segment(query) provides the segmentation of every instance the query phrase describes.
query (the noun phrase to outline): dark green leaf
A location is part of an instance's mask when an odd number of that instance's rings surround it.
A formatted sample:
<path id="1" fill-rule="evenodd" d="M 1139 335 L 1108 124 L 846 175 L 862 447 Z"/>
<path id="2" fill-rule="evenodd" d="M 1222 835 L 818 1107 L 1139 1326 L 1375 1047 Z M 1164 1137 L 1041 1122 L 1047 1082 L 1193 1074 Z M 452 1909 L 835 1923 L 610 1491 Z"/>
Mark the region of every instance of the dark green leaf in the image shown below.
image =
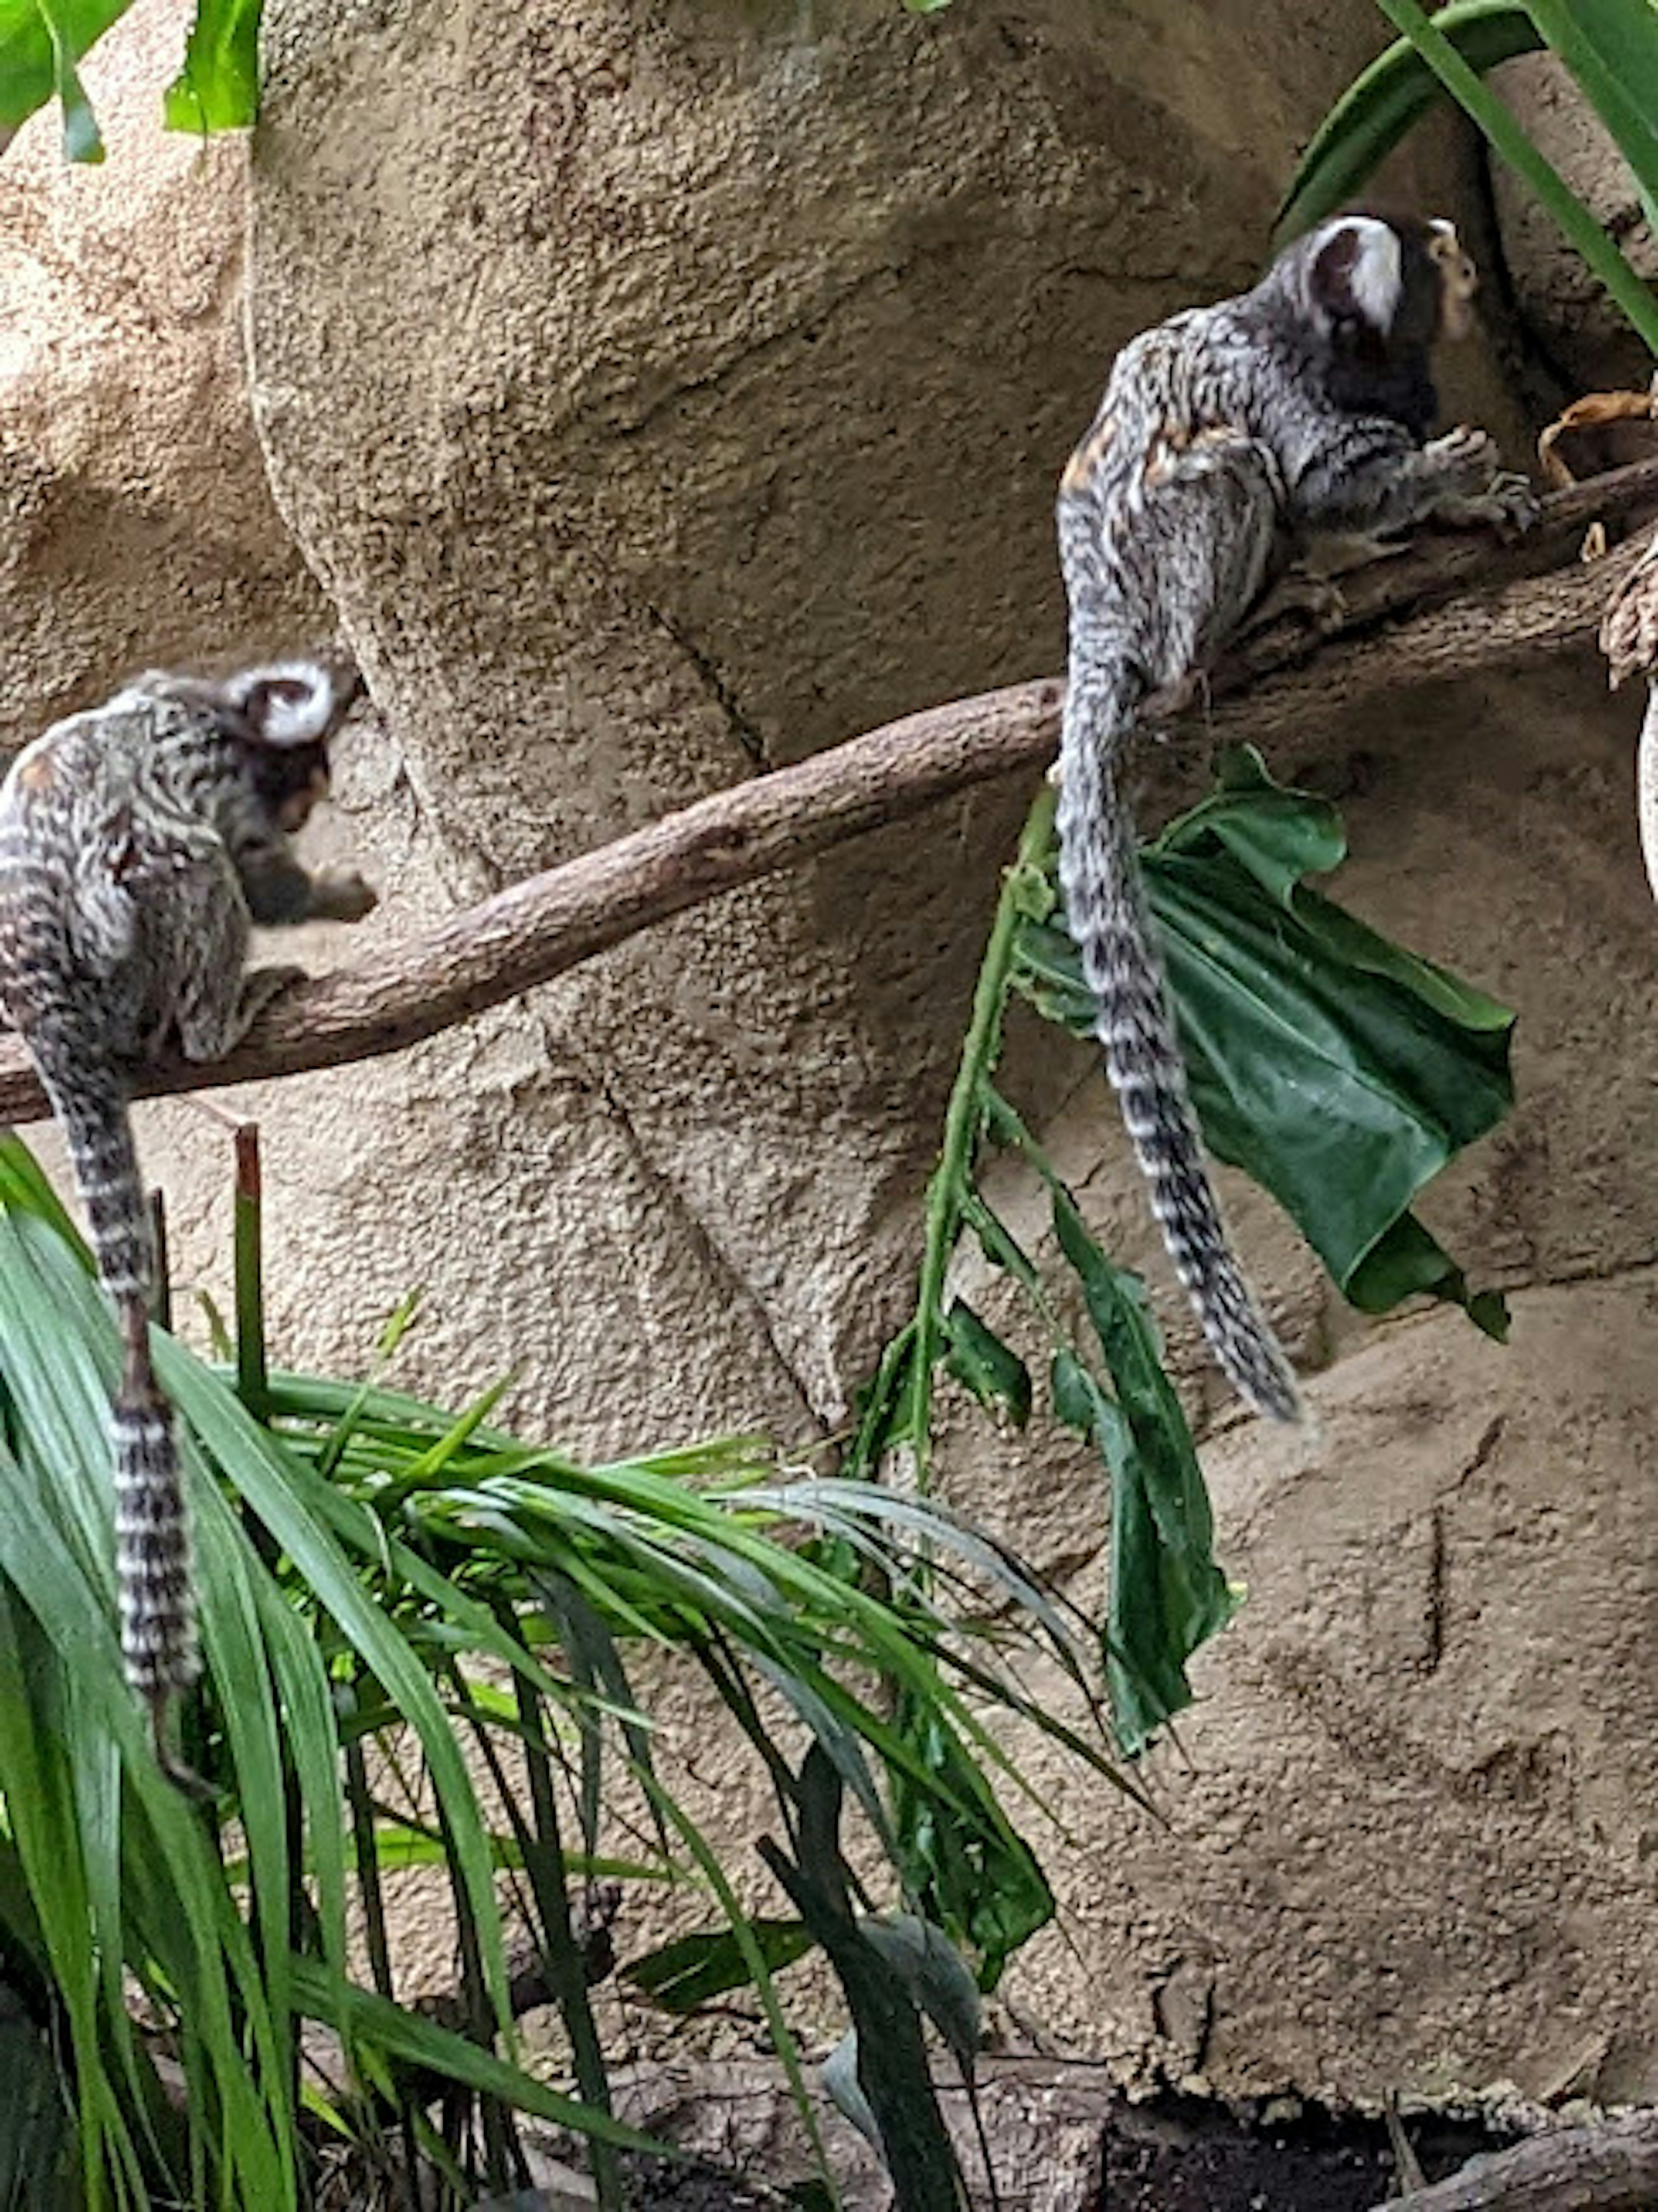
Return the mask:
<path id="1" fill-rule="evenodd" d="M 1305 151 L 1276 220 L 1274 239 L 1281 245 L 1339 210 L 1355 197 L 1385 156 L 1443 94 L 1442 85 L 1409 40 L 1400 38 L 1361 74 L 1327 115 Z M 1526 8 L 1509 0 L 1459 0 L 1436 12 L 1433 20 L 1473 69 L 1483 74 L 1505 59 L 1540 46 L 1542 40 Z"/>
<path id="2" fill-rule="evenodd" d="M 875 1376 L 859 1396 L 858 1428 L 846 1456 L 847 1474 L 861 1479 L 876 1479 L 884 1454 L 908 1438 L 914 1417 L 916 1330 L 913 1321 L 899 1331 L 886 1346 Z M 846 1572 L 855 1573 L 854 1563 L 842 1561 Z"/>
<path id="3" fill-rule="evenodd" d="M 58 2060 L 47 2039 L 11 1998 L 0 2021 L 0 2205 L 20 2208 L 62 2206 L 74 2200 L 62 2192 L 63 2172 L 70 2139 L 69 2118 Z"/>
<path id="4" fill-rule="evenodd" d="M 975 1186 L 966 1190 L 961 1200 L 962 1221 L 974 1232 L 987 1259 L 1014 1277 L 1022 1288 L 1034 1291 L 1039 1281 L 1036 1267 L 1004 1223 L 987 1203 Z M 987 1083 L 987 1092 L 994 1095 Z"/>
<path id="5" fill-rule="evenodd" d="M 1139 1282 L 1108 1262 L 1065 1193 L 1052 1193 L 1060 1246 L 1076 1273 L 1116 1395 L 1111 1398 L 1071 1352 L 1057 1352 L 1053 1372 L 1054 1406 L 1061 1419 L 1096 1442 L 1112 1474 L 1111 1584 L 1107 1630 L 1107 1671 L 1118 1733 L 1127 1752 L 1134 1753 L 1192 1697 L 1185 1665 L 1194 1650 L 1231 1618 L 1236 1601 L 1212 1555 L 1212 1519 L 1207 1493 L 1186 1419 L 1159 1357 L 1160 1348 Z"/>
<path id="6" fill-rule="evenodd" d="M 696 1931 L 670 1942 L 622 1969 L 623 1978 L 669 2012 L 689 2014 L 714 1997 L 753 1982 L 752 1967 L 734 1933 L 727 1927 Z M 768 1969 L 775 1974 L 813 1948 L 813 1933 L 799 1918 L 754 1918 L 748 1928 Z"/>
<path id="7" fill-rule="evenodd" d="M 1431 1242 L 1408 1212 L 1417 1195 L 1455 1152 L 1495 1127 L 1513 1103 L 1509 1060 L 1513 1015 L 1452 975 L 1395 945 L 1302 883 L 1306 872 L 1334 866 L 1344 849 L 1339 824 L 1327 802 L 1274 785 L 1251 755 L 1230 759 L 1222 789 L 1173 825 L 1142 857 L 1150 899 L 1161 935 L 1197 1112 L 1208 1148 L 1247 1171 L 1286 1207 L 1346 1296 L 1369 1310 L 1424 1289 L 1490 1316 L 1489 1297 L 1473 1297 L 1449 1260 L 1425 1261 Z M 1071 941 L 1058 927 L 1026 924 L 1021 937 L 1018 986 L 1048 1017 L 1091 1039 L 1094 1012 Z"/>
<path id="8" fill-rule="evenodd" d="M 876 2124 L 896 2201 L 908 2212 L 964 2212 L 968 2197 L 932 2082 L 919 2014 L 901 1978 L 853 1923 L 844 1901 L 851 1881 L 837 1850 L 827 1863 L 820 1855 L 807 1863 L 794 1864 L 769 1838 L 760 1839 L 760 1854 L 829 1959 L 846 1999 L 856 2034 L 857 2082 Z"/>
<path id="9" fill-rule="evenodd" d="M 839 2201 L 828 2185 L 816 2179 L 789 2184 L 781 2191 L 782 2200 L 799 2212 L 835 2212 Z"/>
<path id="10" fill-rule="evenodd" d="M 945 1316 L 946 1368 L 987 1410 L 1005 1412 L 1017 1427 L 1024 1426 L 1031 1407 L 1031 1380 L 1023 1362 L 997 1336 L 963 1301 L 957 1299 Z"/>
<path id="11" fill-rule="evenodd" d="M 954 1735 L 938 1727 L 930 1712 L 908 1700 L 900 1713 L 900 1723 L 920 1762 L 943 1790 L 917 1790 L 901 1776 L 894 1777 L 894 1826 L 901 1844 L 907 1890 L 950 1935 L 972 1949 L 979 1961 L 978 1984 L 987 1990 L 997 1985 L 1009 1956 L 1054 1917 L 1054 1897 L 1033 1853 L 1008 1823 L 982 1773 Z M 965 1817 L 962 1807 L 972 1807 L 975 1817 Z"/>
<path id="12" fill-rule="evenodd" d="M 1471 1291 L 1465 1275 L 1413 1214 L 1406 1214 L 1366 1254 L 1347 1284 L 1347 1295 L 1359 1310 L 1371 1313 L 1384 1313 L 1412 1295 L 1425 1294 L 1461 1307 L 1481 1332 L 1498 1341 L 1507 1341 L 1510 1320 L 1505 1298 L 1497 1291 Z"/>

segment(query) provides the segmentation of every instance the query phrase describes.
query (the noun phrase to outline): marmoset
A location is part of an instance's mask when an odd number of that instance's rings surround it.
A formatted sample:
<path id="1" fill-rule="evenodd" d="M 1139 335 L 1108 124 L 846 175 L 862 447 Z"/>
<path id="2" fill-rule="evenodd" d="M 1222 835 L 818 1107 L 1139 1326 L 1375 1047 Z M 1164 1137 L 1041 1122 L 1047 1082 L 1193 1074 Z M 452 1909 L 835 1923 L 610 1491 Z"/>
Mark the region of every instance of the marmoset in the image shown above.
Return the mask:
<path id="1" fill-rule="evenodd" d="M 356 676 L 300 660 L 253 668 L 221 682 L 153 672 L 138 677 L 103 705 L 59 721 L 21 751 L 0 788 L 0 1010 L 21 1035 L 66 1138 L 104 1285 L 118 1310 L 125 1359 L 112 1414 L 120 1638 L 128 1681 L 148 1706 L 159 1759 L 176 1781 L 194 1781 L 170 1745 L 169 1711 L 199 1672 L 188 1533 L 172 1413 L 152 1371 L 149 1307 L 156 1288 L 149 1223 L 127 1107 L 135 1072 L 172 1054 L 212 1062 L 235 1046 L 260 1008 L 300 972 L 285 967 L 246 971 L 251 924 L 362 917 L 376 900 L 356 874 L 307 873 L 288 844 L 328 787 L 327 746 L 358 692 Z"/>
<path id="2" fill-rule="evenodd" d="M 1291 556 L 1322 534 L 1378 539 L 1431 517 L 1460 525 L 1523 526 L 1535 508 L 1525 480 L 1502 471 L 1488 434 L 1466 427 L 1428 441 L 1437 404 L 1428 357 L 1433 342 L 1468 328 L 1475 274 L 1450 222 L 1353 215 L 1330 221 L 1291 245 L 1250 292 L 1179 314 L 1129 343 L 1116 358 L 1098 412 L 1064 471 L 1058 502 L 1059 541 L 1070 613 L 1068 677 L 1060 760 L 1059 864 L 1066 915 L 1097 1009 L 1097 1035 L 1167 1246 L 1218 1364 L 1253 1406 L 1283 1420 L 1298 1415 L 1296 1378 L 1234 1259 L 1206 1170 L 1188 1101 L 1185 1070 L 1137 862 L 1135 831 L 1119 782 L 1119 763 L 1142 701 L 1200 671 L 1241 625 Z"/>

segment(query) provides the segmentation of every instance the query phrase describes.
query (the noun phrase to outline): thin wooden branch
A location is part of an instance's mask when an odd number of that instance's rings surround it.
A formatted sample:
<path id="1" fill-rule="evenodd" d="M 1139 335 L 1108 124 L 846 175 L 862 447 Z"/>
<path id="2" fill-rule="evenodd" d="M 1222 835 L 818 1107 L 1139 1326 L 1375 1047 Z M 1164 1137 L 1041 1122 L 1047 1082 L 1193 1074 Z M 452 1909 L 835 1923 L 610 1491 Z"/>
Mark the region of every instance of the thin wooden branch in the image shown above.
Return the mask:
<path id="1" fill-rule="evenodd" d="M 1589 2126 L 1535 2136 L 1504 2151 L 1478 2156 L 1451 2178 L 1406 2196 L 1402 2212 L 1649 2212 L 1658 2201 L 1658 2112 L 1644 2112 Z M 1374 2207 L 1374 2212 L 1401 2212 L 1397 2199 L 1393 2205 Z"/>
<path id="2" fill-rule="evenodd" d="M 640 932 L 732 888 L 782 871 L 989 781 L 1040 769 L 1057 746 L 1063 684 L 1051 678 L 924 710 L 788 768 L 717 793 L 642 830 L 517 884 L 365 962 L 302 982 L 277 1000 L 228 1058 L 205 1066 L 173 1063 L 143 1072 L 138 1095 L 174 1092 L 325 1068 L 398 1051 L 560 975 Z M 1322 638 L 1291 619 L 1260 632 L 1215 668 L 1205 689 L 1212 702 L 1248 689 L 1247 703 L 1212 712 L 1212 726 L 1223 735 L 1236 724 L 1259 738 L 1338 717 L 1344 705 L 1384 687 L 1509 666 L 1591 635 L 1610 589 L 1634 563 L 1633 544 L 1584 568 L 1576 551 L 1589 522 L 1602 519 L 1615 537 L 1658 519 L 1658 463 L 1651 461 L 1550 497 L 1537 526 L 1512 545 L 1481 535 L 1433 537 L 1346 580 L 1339 622 Z M 19 1042 L 0 1040 L 0 1121 L 28 1121 L 48 1109 Z M 1149 702 L 1147 720 L 1169 720 L 1192 708 L 1190 694 Z"/>

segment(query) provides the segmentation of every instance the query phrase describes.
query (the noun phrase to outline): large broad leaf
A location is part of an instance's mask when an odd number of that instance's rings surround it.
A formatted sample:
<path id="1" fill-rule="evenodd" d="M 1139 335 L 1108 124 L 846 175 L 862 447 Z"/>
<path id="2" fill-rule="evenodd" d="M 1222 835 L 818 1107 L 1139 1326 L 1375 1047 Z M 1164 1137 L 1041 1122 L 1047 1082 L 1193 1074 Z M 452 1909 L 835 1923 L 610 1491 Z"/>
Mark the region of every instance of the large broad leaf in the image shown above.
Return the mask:
<path id="1" fill-rule="evenodd" d="M 1422 116 L 1443 97 L 1443 87 L 1411 41 L 1400 38 L 1361 73 L 1327 114 L 1303 155 L 1276 220 L 1275 240 L 1281 245 L 1339 210 L 1353 198 L 1384 158 Z M 1537 48 L 1544 42 L 1526 7 L 1509 0 L 1458 0 L 1436 12 L 1434 21 L 1472 68 L 1483 74 L 1505 59 Z"/>
<path id="2" fill-rule="evenodd" d="M 1395 945 L 1304 884 L 1305 875 L 1333 868 L 1345 854 L 1339 819 L 1326 801 L 1274 784 L 1251 750 L 1228 757 L 1219 792 L 1175 823 L 1142 857 L 1149 894 L 1162 939 L 1197 1111 L 1209 1149 L 1249 1174 L 1284 1205 L 1350 1300 L 1369 1312 L 1424 1291 L 1461 1304 L 1486 1333 L 1501 1335 L 1507 1316 L 1494 1293 L 1472 1294 L 1461 1271 L 1409 1212 L 1417 1194 L 1456 1152 L 1497 1125 L 1513 1103 L 1509 1058 L 1513 1014 L 1452 975 Z M 1020 945 L 1019 984 L 1044 1012 L 1091 1037 L 1092 1008 L 1070 939 L 1056 924 L 1029 921 Z"/>

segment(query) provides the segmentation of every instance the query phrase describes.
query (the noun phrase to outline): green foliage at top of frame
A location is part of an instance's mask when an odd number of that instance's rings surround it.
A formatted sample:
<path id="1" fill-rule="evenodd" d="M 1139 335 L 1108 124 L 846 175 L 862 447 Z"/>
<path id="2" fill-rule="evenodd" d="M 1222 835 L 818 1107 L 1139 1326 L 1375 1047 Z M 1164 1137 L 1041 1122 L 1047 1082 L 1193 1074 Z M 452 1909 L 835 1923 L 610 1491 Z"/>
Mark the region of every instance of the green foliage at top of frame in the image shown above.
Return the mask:
<path id="1" fill-rule="evenodd" d="M 76 65 L 106 30 L 125 14 L 131 0 L 0 0 L 0 147 L 23 122 L 56 95 L 62 108 L 65 159 L 93 163 L 104 158 L 103 142 Z M 262 0 L 199 0 L 179 75 L 164 94 L 166 127 L 199 134 L 248 126 L 258 111 L 257 43 Z"/>
<path id="2" fill-rule="evenodd" d="M 1345 206 L 1401 139 L 1444 96 L 1442 86 L 1412 42 L 1401 37 L 1365 69 L 1332 107 L 1307 147 L 1276 219 L 1274 238 L 1283 244 Z M 1458 0 L 1436 12 L 1433 21 L 1471 66 L 1482 74 L 1504 60 L 1541 46 L 1543 40 L 1526 7 L 1515 0 Z"/>
<path id="3" fill-rule="evenodd" d="M 1276 234 L 1280 243 L 1333 213 L 1352 198 L 1412 125 L 1448 94 L 1461 105 L 1498 155 L 1537 198 L 1655 353 L 1658 355 L 1658 303 L 1591 212 L 1564 182 L 1508 107 L 1483 82 L 1487 70 L 1519 53 L 1546 46 L 1560 58 L 1626 160 L 1649 222 L 1658 228 L 1658 5 L 1652 0 L 1459 0 L 1429 15 L 1416 0 L 1376 0 L 1401 36 L 1355 81 L 1331 111 L 1308 148 L 1280 210 Z"/>

